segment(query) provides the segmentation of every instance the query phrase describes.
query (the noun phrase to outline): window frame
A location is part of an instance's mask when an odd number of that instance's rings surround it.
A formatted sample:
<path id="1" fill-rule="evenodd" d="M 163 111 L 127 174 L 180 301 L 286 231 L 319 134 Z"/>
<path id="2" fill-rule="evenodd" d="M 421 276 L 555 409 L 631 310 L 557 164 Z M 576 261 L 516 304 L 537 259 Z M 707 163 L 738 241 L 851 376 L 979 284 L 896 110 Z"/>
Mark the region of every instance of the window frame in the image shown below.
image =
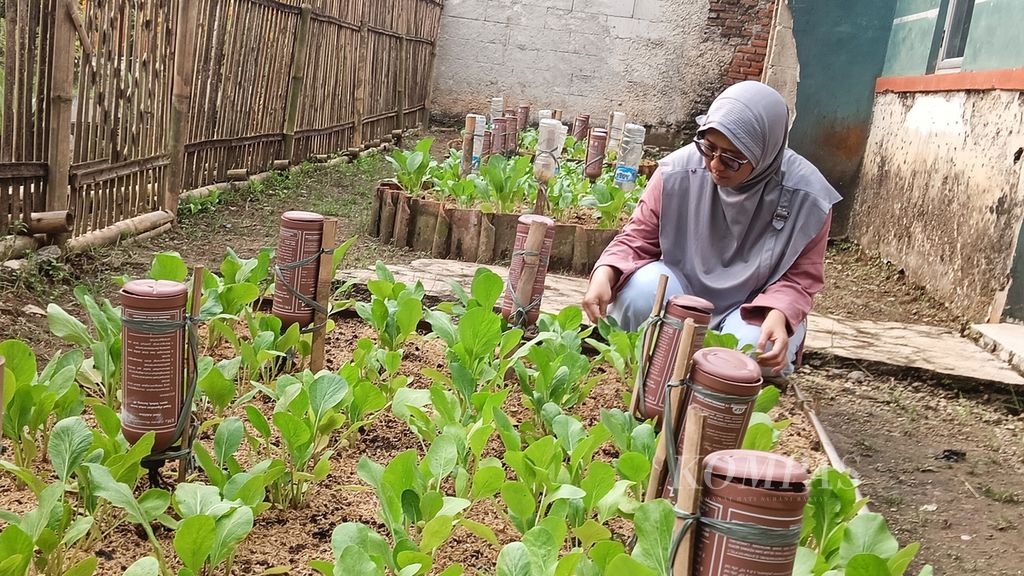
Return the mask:
<path id="1" fill-rule="evenodd" d="M 935 66 L 935 73 L 939 74 L 946 73 L 955 73 L 961 71 L 964 58 L 963 54 L 949 58 L 946 57 L 946 52 L 950 47 L 951 33 L 958 15 L 962 16 L 960 35 L 960 40 L 965 43 L 969 34 L 974 9 L 976 4 L 975 0 L 948 0 L 946 15 L 942 30 L 942 35 Z M 963 12 L 958 14 L 962 8 Z"/>

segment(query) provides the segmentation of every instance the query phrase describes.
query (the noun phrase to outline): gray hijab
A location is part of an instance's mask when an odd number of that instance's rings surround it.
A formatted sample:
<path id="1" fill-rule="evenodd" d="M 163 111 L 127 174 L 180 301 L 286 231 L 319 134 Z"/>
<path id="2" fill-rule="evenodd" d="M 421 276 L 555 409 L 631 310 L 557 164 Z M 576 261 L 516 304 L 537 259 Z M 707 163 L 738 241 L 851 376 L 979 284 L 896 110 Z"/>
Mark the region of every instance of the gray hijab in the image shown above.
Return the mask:
<path id="1" fill-rule="evenodd" d="M 815 167 L 787 147 L 788 109 L 784 100 L 775 90 L 759 82 L 741 82 L 727 89 L 713 102 L 706 116 L 699 117 L 700 133 L 712 128 L 721 132 L 753 163 L 754 171 L 743 184 L 734 189 L 716 187 L 702 157 L 691 144 L 663 159 L 660 170 L 664 181 L 660 233 L 664 262 L 676 273 L 687 293 L 705 298 L 715 305 L 714 325 L 783 276 L 810 241 L 822 230 L 832 206 L 841 198 Z"/>

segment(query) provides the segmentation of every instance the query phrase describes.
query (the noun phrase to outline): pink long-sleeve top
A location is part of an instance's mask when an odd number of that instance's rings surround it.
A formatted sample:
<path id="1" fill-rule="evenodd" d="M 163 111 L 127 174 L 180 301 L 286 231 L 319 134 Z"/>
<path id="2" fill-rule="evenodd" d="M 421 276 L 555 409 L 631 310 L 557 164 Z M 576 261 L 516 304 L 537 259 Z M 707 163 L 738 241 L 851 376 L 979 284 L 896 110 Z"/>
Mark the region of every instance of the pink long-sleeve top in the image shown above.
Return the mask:
<path id="1" fill-rule="evenodd" d="M 821 230 L 809 243 L 787 271 L 775 282 L 769 285 L 750 302 L 740 306 L 741 317 L 748 323 L 760 325 L 771 309 L 777 309 L 786 316 L 788 332 L 792 335 L 796 327 L 803 323 L 812 308 L 813 298 L 824 286 L 824 260 L 831 220 L 831 211 Z M 662 203 L 663 182 L 659 169 L 652 177 L 634 212 L 621 233 L 611 242 L 594 267 L 609 266 L 621 271 L 619 282 L 613 289 L 616 294 L 635 271 L 647 264 L 661 259 L 662 255 L 659 236 L 659 226 Z"/>

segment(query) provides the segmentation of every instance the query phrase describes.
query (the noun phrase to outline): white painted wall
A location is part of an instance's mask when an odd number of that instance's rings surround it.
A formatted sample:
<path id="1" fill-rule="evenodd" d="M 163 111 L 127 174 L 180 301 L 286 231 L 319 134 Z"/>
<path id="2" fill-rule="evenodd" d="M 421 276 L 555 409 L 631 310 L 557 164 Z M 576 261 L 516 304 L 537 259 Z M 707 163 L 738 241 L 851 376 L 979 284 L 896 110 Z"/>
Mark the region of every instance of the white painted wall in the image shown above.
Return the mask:
<path id="1" fill-rule="evenodd" d="M 590 113 L 596 122 L 604 124 L 611 109 L 625 110 L 634 121 L 677 129 L 692 129 L 696 101 L 720 89 L 721 74 L 734 52 L 720 37 L 706 39 L 708 2 L 697 0 L 447 0 L 444 7 L 436 62 L 432 111 L 443 115 L 460 116 L 472 111 L 486 112 L 490 97 L 504 95 L 513 103 L 530 103 L 535 111 L 542 108 L 561 108 L 569 119 L 579 113 Z"/>
<path id="2" fill-rule="evenodd" d="M 1000 292 L 1005 289 L 1019 226 L 1024 213 L 1024 160 L 1015 159 L 1024 142 L 1024 92 L 986 91 L 906 94 L 883 93 L 876 98 L 872 125 L 853 210 L 850 234 L 865 247 L 878 250 L 883 257 L 905 269 L 910 277 L 975 321 L 988 321 L 993 303 L 1001 310 Z"/>

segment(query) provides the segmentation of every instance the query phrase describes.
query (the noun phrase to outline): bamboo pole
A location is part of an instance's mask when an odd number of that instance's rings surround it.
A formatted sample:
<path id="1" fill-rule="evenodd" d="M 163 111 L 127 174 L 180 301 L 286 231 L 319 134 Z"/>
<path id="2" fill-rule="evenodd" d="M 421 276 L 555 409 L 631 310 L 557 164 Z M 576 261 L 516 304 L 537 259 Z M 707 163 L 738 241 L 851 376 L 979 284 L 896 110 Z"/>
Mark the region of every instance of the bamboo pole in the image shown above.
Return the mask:
<path id="1" fill-rule="evenodd" d="M 70 233 L 73 229 L 75 217 L 73 213 L 67 210 L 56 210 L 58 211 L 40 212 L 31 212 L 27 227 L 28 234 L 65 234 Z"/>
<path id="2" fill-rule="evenodd" d="M 462 155 L 460 167 L 460 177 L 465 178 L 472 172 L 476 127 L 476 117 L 472 115 L 467 115 L 465 126 L 465 133 L 463 137 L 462 151 Z"/>
<path id="3" fill-rule="evenodd" d="M 357 147 L 363 145 L 364 131 L 364 122 L 366 103 L 367 79 L 369 64 L 369 30 L 365 12 L 366 6 L 364 5 L 361 17 L 359 41 L 357 50 L 356 77 L 355 122 L 353 144 Z"/>
<path id="4" fill-rule="evenodd" d="M 678 461 L 677 477 L 680 481 L 676 498 L 676 507 L 686 513 L 697 514 L 700 508 L 702 481 L 702 462 L 700 451 L 707 415 L 703 410 L 696 406 L 692 406 L 685 412 L 684 443 Z M 682 575 L 689 575 L 692 571 L 697 530 L 695 525 L 691 525 L 681 541 L 673 563 L 673 574 Z M 683 529 L 684 520 L 676 518 L 675 533 Z"/>
<path id="5" fill-rule="evenodd" d="M 324 251 L 320 257 L 316 298 L 322 309 L 317 311 L 314 317 L 314 326 L 310 364 L 310 369 L 315 373 L 323 369 L 325 362 L 325 347 L 326 325 L 328 318 L 328 311 L 333 268 L 333 253 L 329 251 L 335 247 L 338 220 L 329 218 L 324 221 L 322 240 L 322 247 Z"/>
<path id="6" fill-rule="evenodd" d="M 663 424 L 663 430 L 660 436 L 652 464 L 652 470 L 645 496 L 645 501 L 650 501 L 660 497 L 664 487 L 664 477 L 666 472 L 667 442 L 677 443 L 677 437 L 668 438 Z M 696 326 L 692 319 L 688 318 L 684 322 L 683 329 L 672 373 L 671 381 L 680 381 L 686 378 L 690 369 L 692 343 L 695 337 Z M 669 403 L 669 411 L 678 435 L 678 427 L 685 390 L 679 387 L 670 388 L 666 395 L 665 402 Z"/>
<path id="7" fill-rule="evenodd" d="M 53 41 L 53 58 L 49 104 L 50 109 L 49 148 L 47 161 L 49 166 L 46 199 L 46 211 L 67 210 L 69 201 L 68 193 L 72 138 L 71 121 L 73 91 L 74 43 L 76 33 L 70 4 L 62 1 L 54 16 Z M 9 54 L 8 61 L 13 62 Z M 14 74 L 12 69 L 8 74 Z"/>
<path id="8" fill-rule="evenodd" d="M 178 7 L 173 69 L 174 73 L 172 90 L 170 123 L 166 147 L 170 160 L 170 164 L 167 169 L 160 207 L 172 215 L 176 214 L 183 181 L 185 150 L 185 141 L 190 120 L 192 91 L 196 46 L 196 31 L 198 23 L 198 8 L 196 0 L 180 0 Z"/>
<path id="9" fill-rule="evenodd" d="M 295 33 L 294 48 L 292 55 L 291 70 L 288 92 L 288 99 L 286 107 L 283 144 L 283 155 L 285 159 L 292 160 L 294 155 L 294 141 L 300 103 L 303 92 L 307 57 L 308 58 L 309 36 L 312 8 L 308 3 L 303 3 L 301 7 L 300 19 Z"/>
<path id="10" fill-rule="evenodd" d="M 201 303 L 203 288 L 204 266 L 200 264 L 194 267 L 191 296 L 190 315 L 193 319 L 198 318 L 201 310 Z M 190 450 L 179 459 L 178 472 L 178 483 L 185 482 L 190 469 L 190 464 L 192 455 Z M 181 437 L 181 446 L 183 450 L 190 445 L 191 429 L 191 419 L 192 411 L 190 406 L 186 411 L 188 415 Z M 192 374 L 194 364 L 198 370 L 198 358 L 193 358 L 186 366 L 186 373 L 185 382 L 189 383 L 192 376 L 198 378 L 198 374 Z M 191 348 L 186 346 L 191 356 Z"/>
<path id="11" fill-rule="evenodd" d="M 638 373 L 634 386 L 629 413 L 639 417 L 639 410 L 644 395 L 646 374 Z M 660 315 L 664 306 L 668 280 L 668 275 L 660 275 L 652 310 L 651 316 L 655 317 Z M 646 366 L 657 335 L 657 330 L 650 328 L 645 332 L 641 353 L 640 364 Z"/>
<path id="12" fill-rule="evenodd" d="M 72 252 L 79 252 L 115 243 L 121 240 L 139 235 L 162 226 L 176 219 L 173 213 L 160 210 L 142 215 L 119 222 L 105 228 L 71 239 L 68 243 L 68 250 Z"/>

